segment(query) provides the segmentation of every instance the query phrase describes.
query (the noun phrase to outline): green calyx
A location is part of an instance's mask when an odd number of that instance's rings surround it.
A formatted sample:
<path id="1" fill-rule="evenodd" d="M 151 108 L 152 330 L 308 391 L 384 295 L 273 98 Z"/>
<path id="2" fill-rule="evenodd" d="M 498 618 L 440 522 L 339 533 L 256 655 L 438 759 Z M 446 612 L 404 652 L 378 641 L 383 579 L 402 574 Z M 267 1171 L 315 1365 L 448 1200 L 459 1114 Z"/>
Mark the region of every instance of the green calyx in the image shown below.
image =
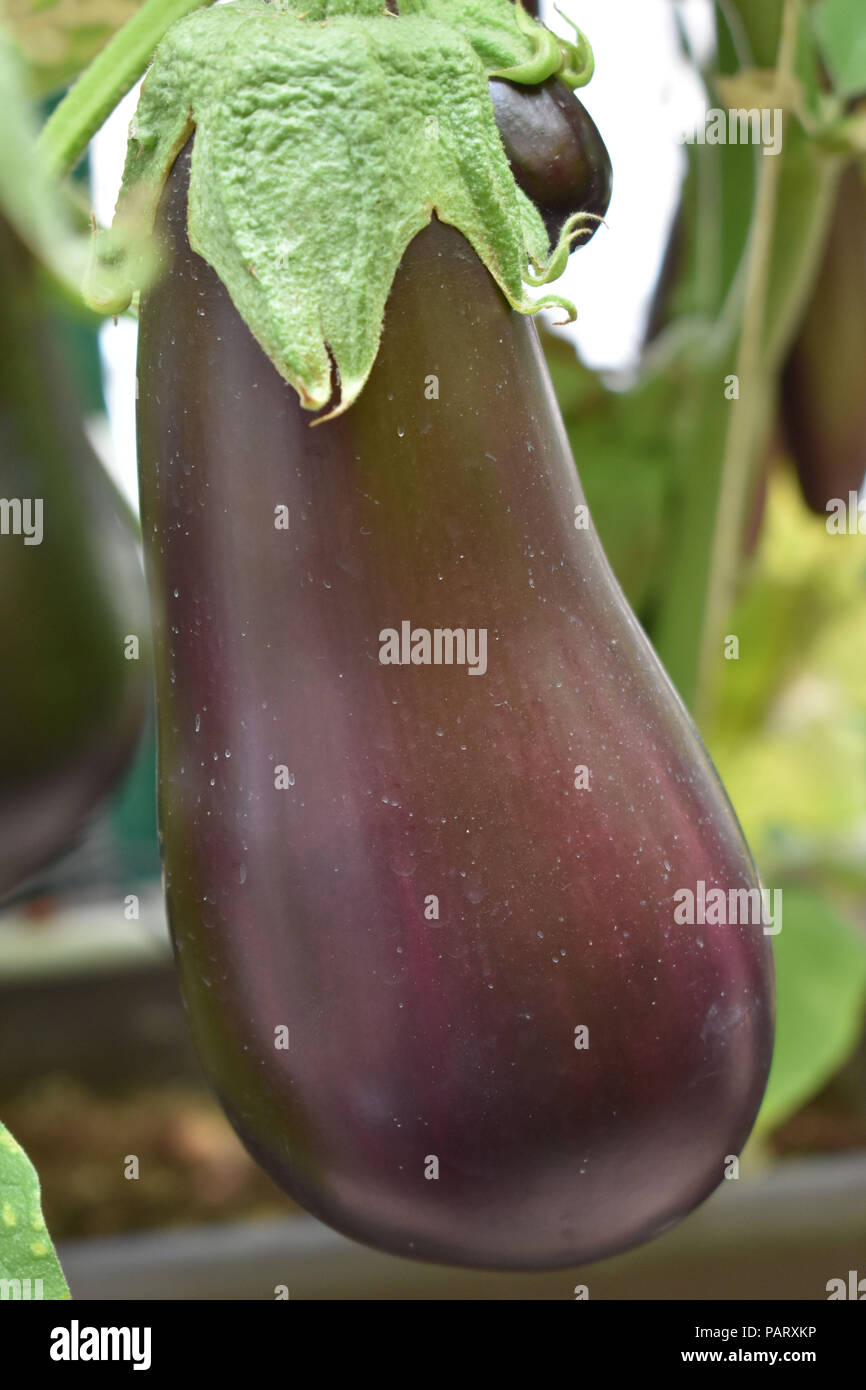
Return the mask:
<path id="1" fill-rule="evenodd" d="M 577 26 L 558 6 L 554 6 L 558 14 L 575 30 L 575 42 L 559 40 L 561 55 L 561 64 L 557 74 L 572 90 L 587 85 L 594 74 L 595 65 L 593 51 L 586 37 Z"/>
<path id="2" fill-rule="evenodd" d="M 553 294 L 532 301 L 525 286 L 548 284 L 564 268 L 572 226 L 550 256 L 542 218 L 514 181 L 497 131 L 487 78 L 534 68 L 541 53 L 551 54 L 544 30 L 507 0 L 401 0 L 399 18 L 372 0 L 237 0 L 190 15 L 171 28 L 157 49 L 134 119 L 114 228 L 97 250 L 90 281 L 90 298 L 105 312 L 120 312 L 145 277 L 139 256 L 129 253 L 123 293 L 114 290 L 128 227 L 152 225 L 166 177 L 180 150 L 193 134 L 187 231 L 191 245 L 216 271 L 255 338 L 308 410 L 319 410 L 332 400 L 332 359 L 338 372 L 340 395 L 331 415 L 345 411 L 359 395 L 376 358 L 386 300 L 405 247 L 434 215 L 463 232 L 514 308 L 525 314 L 556 304 L 575 317 L 573 306 Z"/>
<path id="3" fill-rule="evenodd" d="M 534 21 L 523 8 L 519 0 L 515 0 L 517 22 L 521 30 L 533 43 L 533 53 L 529 61 L 492 72 L 490 76 L 525 84 L 538 84 L 556 75 L 573 89 L 588 84 L 594 72 L 594 58 L 587 40 L 575 24 L 555 5 L 557 12 L 575 31 L 576 39 L 574 43 L 562 39 Z"/>

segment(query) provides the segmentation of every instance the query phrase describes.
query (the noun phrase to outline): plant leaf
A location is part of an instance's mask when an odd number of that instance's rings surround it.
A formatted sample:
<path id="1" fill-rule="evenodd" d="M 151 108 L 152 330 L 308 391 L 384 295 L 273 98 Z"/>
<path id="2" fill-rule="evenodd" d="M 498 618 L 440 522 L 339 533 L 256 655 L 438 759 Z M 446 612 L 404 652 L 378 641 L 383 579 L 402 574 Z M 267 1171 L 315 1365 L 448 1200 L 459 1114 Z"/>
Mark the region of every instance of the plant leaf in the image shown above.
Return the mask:
<path id="1" fill-rule="evenodd" d="M 88 239 L 75 235 L 69 208 L 48 173 L 37 146 L 37 130 L 22 62 L 6 33 L 0 30 L 0 197 L 0 214 L 6 217 L 22 240 L 34 254 L 66 286 L 77 293 L 87 263 Z"/>
<path id="2" fill-rule="evenodd" d="M 706 731 L 708 745 L 740 818 L 756 859 L 770 881 L 783 880 L 796 863 L 798 879 L 806 869 L 837 872 L 851 885 L 866 883 L 866 624 L 866 536 L 828 534 L 826 525 L 806 508 L 791 472 L 776 470 L 769 487 L 763 533 L 746 589 L 731 616 L 729 631 L 739 636 L 739 659 L 725 663 L 719 687 L 720 698 L 715 720 Z"/>
<path id="3" fill-rule="evenodd" d="M 862 0 L 823 0 L 814 10 L 814 27 L 824 59 L 833 80 L 837 95 L 846 98 L 866 93 L 866 30 Z"/>
<path id="4" fill-rule="evenodd" d="M 852 1052 L 861 1032 L 866 1004 L 866 939 L 861 929 L 853 925 L 827 901 L 803 889 L 792 887 L 783 890 L 783 927 L 774 940 L 777 987 L 777 1027 L 774 1057 L 768 1087 L 756 1126 L 762 1132 L 772 1130 L 816 1093 L 829 1079 Z"/>
<path id="5" fill-rule="evenodd" d="M 0 1121 L 0 1281 L 31 1281 L 28 1294 L 26 1283 L 19 1293 L 8 1293 L 8 1283 L 4 1282 L 4 1297 L 40 1297 L 51 1300 L 68 1300 L 70 1296 L 66 1282 L 46 1228 L 41 1206 L 40 1184 L 36 1171 L 24 1151 L 4 1125 Z M 34 1281 L 41 1281 L 41 1294 L 33 1293 Z"/>
<path id="6" fill-rule="evenodd" d="M 649 373 L 627 392 L 608 390 L 600 376 L 580 362 L 570 344 L 546 332 L 542 342 L 590 513 L 612 567 L 631 605 L 640 616 L 652 606 L 657 576 L 664 563 L 670 501 L 670 427 L 677 395 L 677 383 L 666 375 Z"/>
<path id="7" fill-rule="evenodd" d="M 73 80 L 138 9 L 142 0 L 4 0 L 4 23 L 27 62 L 35 92 L 40 95 L 55 92 Z"/>

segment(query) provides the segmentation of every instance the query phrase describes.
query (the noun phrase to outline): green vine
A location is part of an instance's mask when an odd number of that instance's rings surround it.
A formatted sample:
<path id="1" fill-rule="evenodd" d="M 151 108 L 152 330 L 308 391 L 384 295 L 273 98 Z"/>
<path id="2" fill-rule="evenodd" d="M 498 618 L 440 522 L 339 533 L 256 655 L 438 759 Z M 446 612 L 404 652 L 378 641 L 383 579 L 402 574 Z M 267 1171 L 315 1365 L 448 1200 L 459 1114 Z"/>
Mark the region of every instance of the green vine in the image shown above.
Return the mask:
<path id="1" fill-rule="evenodd" d="M 40 137 L 40 146 L 49 168 L 55 175 L 62 176 L 72 169 L 84 153 L 90 141 L 117 105 L 144 72 L 158 43 L 174 23 L 211 0 L 146 0 L 141 8 L 95 58 L 46 122 Z"/>
<path id="2" fill-rule="evenodd" d="M 731 611 L 737 590 L 743 534 L 752 487 L 754 444 L 762 426 L 762 395 L 760 384 L 764 371 L 763 353 L 770 266 L 781 170 L 779 159 L 771 158 L 760 161 L 754 219 L 748 251 L 745 278 L 745 305 L 736 371 L 743 394 L 734 411 L 726 438 L 711 554 L 703 636 L 698 659 L 698 708 L 706 703 L 718 663 L 718 643 L 726 616 Z M 782 90 L 793 79 L 802 0 L 785 0 L 776 75 L 777 83 Z"/>
<path id="3" fill-rule="evenodd" d="M 680 407 L 671 438 L 671 548 L 658 588 L 651 632 L 658 652 L 681 695 L 705 728 L 710 720 L 722 671 L 721 638 L 741 580 L 748 510 L 756 495 L 773 408 L 776 379 L 817 271 L 842 159 L 812 138 L 808 124 L 800 121 L 797 78 L 807 81 L 816 60 L 802 16 L 802 0 L 736 0 L 719 0 L 719 13 L 733 24 L 731 57 L 739 69 L 772 69 L 773 105 L 788 109 L 784 151 L 768 159 L 755 150 L 755 193 L 746 207 L 742 165 L 725 161 L 714 147 L 699 147 L 693 155 L 691 267 L 680 283 L 681 336 L 688 341 L 675 352 L 670 379 L 679 382 Z M 721 385 L 731 373 L 739 379 L 740 398 L 729 400 Z M 726 264 L 724 246 L 742 246 L 739 264 Z M 771 100 L 766 87 L 757 106 Z"/>

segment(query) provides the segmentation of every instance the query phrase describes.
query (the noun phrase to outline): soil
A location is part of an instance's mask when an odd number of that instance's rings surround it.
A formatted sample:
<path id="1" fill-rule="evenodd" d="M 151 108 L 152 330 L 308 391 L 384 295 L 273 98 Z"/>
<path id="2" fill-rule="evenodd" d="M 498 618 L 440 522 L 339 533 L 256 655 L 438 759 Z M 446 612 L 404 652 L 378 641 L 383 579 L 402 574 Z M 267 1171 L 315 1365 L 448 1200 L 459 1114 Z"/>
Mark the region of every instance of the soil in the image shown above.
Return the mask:
<path id="1" fill-rule="evenodd" d="M 217 1104 L 203 1086 L 185 1082 L 143 1086 L 119 1095 L 98 1091 L 77 1080 L 56 1075 L 30 1087 L 19 1098 L 2 1102 L 3 1120 L 28 1153 L 40 1176 L 47 1226 L 56 1240 L 220 1221 L 280 1217 L 297 1210 L 245 1152 Z"/>

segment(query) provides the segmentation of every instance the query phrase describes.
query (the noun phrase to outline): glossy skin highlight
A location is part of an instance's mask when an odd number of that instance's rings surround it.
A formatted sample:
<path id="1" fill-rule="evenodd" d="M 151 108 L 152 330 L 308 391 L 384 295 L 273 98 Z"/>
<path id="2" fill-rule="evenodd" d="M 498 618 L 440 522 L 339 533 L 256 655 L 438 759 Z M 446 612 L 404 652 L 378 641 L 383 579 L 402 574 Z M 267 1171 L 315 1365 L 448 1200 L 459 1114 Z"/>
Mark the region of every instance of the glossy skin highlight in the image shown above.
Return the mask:
<path id="1" fill-rule="evenodd" d="M 512 311 L 461 235 L 435 222 L 410 244 L 391 294 L 380 353 L 368 386 L 347 414 L 315 427 L 247 331 L 213 272 L 188 249 L 184 228 L 186 156 L 180 156 L 160 219 L 168 273 L 143 301 L 138 382 L 142 519 L 156 627 L 161 821 L 168 907 L 184 997 L 202 1062 L 244 1144 L 283 1188 L 316 1215 L 351 1236 L 397 1254 L 478 1267 L 536 1270 L 601 1258 L 648 1239 L 706 1198 L 749 1133 L 765 1085 L 772 1043 L 771 951 L 760 927 L 678 927 L 672 897 L 678 887 L 758 885 L 743 837 L 698 736 L 621 594 L 592 529 L 575 528 L 583 497 L 532 323 Z M 487 629 L 488 671 L 475 677 L 462 665 L 381 665 L 379 633 L 406 620 L 416 628 Z M 590 769 L 590 789 L 574 788 L 579 765 Z M 288 507 L 289 530 L 275 527 L 275 507 Z M 289 1048 L 274 1047 L 278 1028 L 288 1029 Z"/>

